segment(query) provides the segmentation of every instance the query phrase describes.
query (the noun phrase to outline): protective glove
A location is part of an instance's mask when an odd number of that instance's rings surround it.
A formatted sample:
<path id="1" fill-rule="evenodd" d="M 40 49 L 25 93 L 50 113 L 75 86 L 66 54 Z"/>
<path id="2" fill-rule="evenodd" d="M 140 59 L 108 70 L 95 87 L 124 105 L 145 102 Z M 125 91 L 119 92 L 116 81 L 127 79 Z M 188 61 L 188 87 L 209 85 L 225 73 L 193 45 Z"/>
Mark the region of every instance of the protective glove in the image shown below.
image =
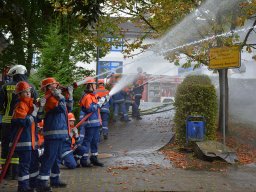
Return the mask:
<path id="1" fill-rule="evenodd" d="M 70 134 L 69 134 L 72 139 L 73 135 L 75 138 L 78 137 L 79 137 L 78 131 L 79 130 L 75 127 L 71 129 Z"/>
<path id="2" fill-rule="evenodd" d="M 33 109 L 34 107 L 32 114 L 32 116 L 36 117 L 39 109 L 34 103 L 33 105 Z"/>
<path id="3" fill-rule="evenodd" d="M 46 98 L 44 97 L 42 98 L 40 98 L 40 107 L 44 107 L 46 103 Z"/>
<path id="4" fill-rule="evenodd" d="M 51 90 L 52 93 L 55 98 L 59 100 L 64 99 L 64 96 L 60 93 L 62 93 L 60 89 L 55 89 L 55 88 Z"/>
<path id="5" fill-rule="evenodd" d="M 74 90 L 73 86 L 68 86 L 67 88 L 69 96 L 69 99 L 72 100 L 73 100 L 73 90 Z"/>
<path id="6" fill-rule="evenodd" d="M 41 157 L 42 156 L 44 152 L 44 148 L 40 149 L 36 149 L 38 150 L 38 157 Z"/>
<path id="7" fill-rule="evenodd" d="M 104 103 L 105 103 L 106 99 L 105 97 L 101 97 L 98 101 L 98 104 L 101 108 Z"/>
<path id="8" fill-rule="evenodd" d="M 110 95 L 107 95 L 105 96 L 106 100 L 105 102 L 107 103 L 110 99 Z"/>
<path id="9" fill-rule="evenodd" d="M 46 102 L 46 98 L 43 97 L 42 99 L 41 97 L 39 103 L 40 101 L 39 107 L 39 111 L 38 109 L 39 114 L 39 118 L 41 118 L 42 120 L 43 116 L 44 109 Z"/>

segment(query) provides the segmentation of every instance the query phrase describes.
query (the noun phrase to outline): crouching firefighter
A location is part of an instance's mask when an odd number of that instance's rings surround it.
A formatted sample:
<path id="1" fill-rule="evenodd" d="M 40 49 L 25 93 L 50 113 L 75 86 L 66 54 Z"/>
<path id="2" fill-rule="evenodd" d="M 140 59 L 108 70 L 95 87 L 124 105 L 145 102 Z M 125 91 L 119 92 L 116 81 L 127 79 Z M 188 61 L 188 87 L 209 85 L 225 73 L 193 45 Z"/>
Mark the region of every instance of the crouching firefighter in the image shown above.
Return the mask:
<path id="1" fill-rule="evenodd" d="M 52 191 L 51 187 L 61 188 L 66 187 L 66 183 L 62 182 L 59 177 L 60 173 L 59 165 L 61 158 L 62 146 L 64 141 L 68 136 L 68 122 L 66 100 L 62 93 L 60 89 L 59 83 L 53 78 L 47 78 L 41 81 L 41 88 L 45 95 L 40 102 L 40 106 L 38 114 L 41 118 L 44 116 L 44 126 L 43 130 L 44 136 L 44 152 L 42 158 L 41 165 L 38 178 L 38 183 L 37 192 L 47 192 Z M 67 88 L 72 97 L 73 88 Z M 49 187 L 47 181 L 50 176 L 50 185 Z M 72 101 L 72 98 L 68 99 Z"/>
<path id="2" fill-rule="evenodd" d="M 80 137 L 78 131 L 78 130 L 75 126 L 75 117 L 73 113 L 68 113 L 69 127 L 69 137 L 67 137 L 63 145 L 62 156 L 61 154 L 62 161 L 61 161 L 63 165 L 70 169 L 73 169 L 80 166 L 80 160 L 82 156 L 85 152 L 85 147 L 81 146 L 80 143 Z"/>
<path id="3" fill-rule="evenodd" d="M 36 118 L 38 109 L 33 103 L 33 98 L 31 98 L 31 87 L 28 83 L 24 81 L 20 81 L 16 86 L 15 92 L 18 96 L 18 102 L 15 107 L 12 119 L 12 138 L 14 138 L 20 128 L 23 128 L 22 132 L 15 149 L 17 153 L 19 158 L 18 173 L 18 192 L 28 192 L 33 191 L 36 186 L 36 178 L 39 174 L 38 169 L 39 165 L 38 160 L 38 156 L 36 138 Z M 12 141 L 9 146 L 12 147 Z"/>
<path id="4" fill-rule="evenodd" d="M 101 121 L 100 112 L 100 108 L 104 103 L 106 99 L 107 98 L 103 97 L 98 101 L 96 96 L 94 92 L 96 89 L 96 83 L 94 79 L 92 78 L 86 78 L 88 79 L 85 83 L 86 89 L 85 87 L 85 92 L 80 101 L 81 110 L 84 112 L 84 116 L 91 113 L 90 117 L 85 121 L 83 126 L 81 130 L 81 134 L 84 134 L 84 139 L 82 145 L 85 147 L 86 151 L 83 155 L 80 162 L 83 168 L 84 167 L 91 167 L 92 165 L 99 166 L 104 166 L 103 163 L 99 162 L 98 157 L 97 159 L 98 151 L 98 146 L 100 134 Z M 90 160 L 91 164 L 87 161 L 89 154 L 89 150 L 91 153 Z"/>

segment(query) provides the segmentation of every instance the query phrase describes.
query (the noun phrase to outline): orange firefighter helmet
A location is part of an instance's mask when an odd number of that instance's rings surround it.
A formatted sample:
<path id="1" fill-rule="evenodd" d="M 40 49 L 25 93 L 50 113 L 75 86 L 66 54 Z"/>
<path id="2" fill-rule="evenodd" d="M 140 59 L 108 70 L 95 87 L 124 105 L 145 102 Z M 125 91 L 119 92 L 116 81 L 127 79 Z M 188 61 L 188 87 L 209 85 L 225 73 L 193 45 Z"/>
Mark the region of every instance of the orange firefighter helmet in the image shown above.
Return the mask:
<path id="1" fill-rule="evenodd" d="M 72 113 L 68 113 L 68 120 L 72 120 L 75 121 L 76 120 L 74 114 Z"/>
<path id="2" fill-rule="evenodd" d="M 86 80 L 85 84 L 92 84 L 96 83 L 95 79 L 92 77 L 87 77 L 85 78 Z"/>
<path id="3" fill-rule="evenodd" d="M 24 81 L 21 81 L 16 84 L 15 93 L 18 94 L 24 91 L 32 88 L 28 83 Z"/>
<path id="4" fill-rule="evenodd" d="M 98 84 L 104 84 L 104 79 L 99 79 L 98 82 Z"/>
<path id="5" fill-rule="evenodd" d="M 59 82 L 57 82 L 55 78 L 51 77 L 47 78 L 46 78 L 42 80 L 41 84 L 41 88 L 42 90 L 47 86 L 53 84 L 58 84 L 59 86 Z"/>

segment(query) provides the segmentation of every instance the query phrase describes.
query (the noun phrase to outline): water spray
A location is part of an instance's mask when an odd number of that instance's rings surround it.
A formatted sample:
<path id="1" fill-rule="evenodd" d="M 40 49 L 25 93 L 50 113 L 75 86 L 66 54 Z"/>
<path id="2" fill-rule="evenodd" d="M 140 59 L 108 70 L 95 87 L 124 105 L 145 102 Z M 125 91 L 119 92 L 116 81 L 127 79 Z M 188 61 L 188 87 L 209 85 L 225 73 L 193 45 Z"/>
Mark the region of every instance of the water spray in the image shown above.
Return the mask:
<path id="1" fill-rule="evenodd" d="M 225 37 L 229 35 L 233 35 L 235 33 L 243 32 L 251 29 L 255 29 L 256 27 L 256 26 L 252 27 L 248 27 L 236 30 L 234 30 L 227 32 L 216 35 L 215 35 L 202 39 L 192 42 L 181 45 L 167 50 L 161 53 L 164 54 L 165 54 L 165 53 L 174 51 L 180 49 L 191 46 L 192 45 L 194 45 L 202 43 L 208 41 L 213 40 L 219 37 Z"/>

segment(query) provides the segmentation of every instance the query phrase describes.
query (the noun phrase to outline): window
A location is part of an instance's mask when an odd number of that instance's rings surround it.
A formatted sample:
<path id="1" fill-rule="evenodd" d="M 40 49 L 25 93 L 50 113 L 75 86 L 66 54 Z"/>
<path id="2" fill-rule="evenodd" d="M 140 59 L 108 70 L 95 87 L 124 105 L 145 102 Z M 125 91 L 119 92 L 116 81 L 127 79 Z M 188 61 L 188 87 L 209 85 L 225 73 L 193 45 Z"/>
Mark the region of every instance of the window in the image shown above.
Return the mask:
<path id="1" fill-rule="evenodd" d="M 104 78 L 108 75 L 113 72 L 114 73 L 122 73 L 123 71 L 123 62 L 119 61 L 99 61 L 98 70 L 98 74 L 107 73 L 102 75 L 101 74 L 100 78 Z"/>
<path id="2" fill-rule="evenodd" d="M 115 38 L 107 38 L 107 41 L 114 45 L 111 46 L 110 51 L 117 52 L 122 52 L 124 48 L 123 41 L 123 39 Z"/>

